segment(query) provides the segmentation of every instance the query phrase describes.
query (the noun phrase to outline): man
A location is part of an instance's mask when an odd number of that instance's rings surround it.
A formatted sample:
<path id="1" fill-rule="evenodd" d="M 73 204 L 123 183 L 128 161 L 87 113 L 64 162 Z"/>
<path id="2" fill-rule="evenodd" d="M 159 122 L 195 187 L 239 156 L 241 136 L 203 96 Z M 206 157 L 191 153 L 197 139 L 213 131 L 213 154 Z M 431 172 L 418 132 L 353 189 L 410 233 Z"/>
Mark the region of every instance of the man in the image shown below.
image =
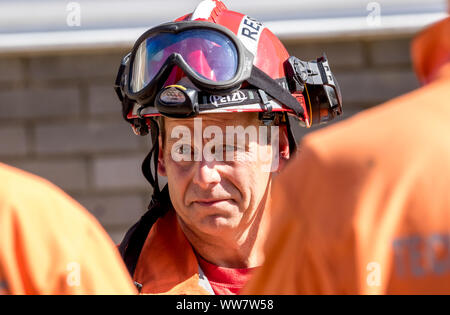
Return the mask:
<path id="1" fill-rule="evenodd" d="M 311 134 L 304 139 L 297 159 L 291 163 L 277 180 L 273 203 L 277 214 L 267 247 L 265 264 L 244 291 L 250 294 L 450 294 L 450 193 L 450 17 L 419 33 L 412 46 L 414 66 L 420 80 L 427 84 L 421 88 L 324 130 Z"/>
<path id="2" fill-rule="evenodd" d="M 148 211 L 137 224 L 132 227 L 123 240 L 120 249 L 129 270 L 142 293 L 197 294 L 237 294 L 247 281 L 252 271 L 263 263 L 262 246 L 267 236 L 267 218 L 270 209 L 271 181 L 296 147 L 289 124 L 288 113 L 310 126 L 311 121 L 322 122 L 341 113 L 340 96 L 325 57 L 308 64 L 290 56 L 278 39 L 260 23 L 242 14 L 230 11 L 219 1 L 206 0 L 199 4 L 196 10 L 172 23 L 164 24 L 146 32 L 137 40 L 131 53 L 124 58 L 116 82 L 116 90 L 123 106 L 124 116 L 138 135 L 151 134 L 153 147 L 143 164 L 143 173 L 155 189 Z M 152 175 L 152 168 L 168 178 L 168 185 L 160 191 L 157 176 Z M 305 104 L 301 82 L 309 84 L 312 103 Z"/>
<path id="3" fill-rule="evenodd" d="M 97 221 L 83 208 L 58 188 L 43 179 L 20 170 L 0 163 L 0 294 L 136 294 L 135 289 L 114 245 Z"/>

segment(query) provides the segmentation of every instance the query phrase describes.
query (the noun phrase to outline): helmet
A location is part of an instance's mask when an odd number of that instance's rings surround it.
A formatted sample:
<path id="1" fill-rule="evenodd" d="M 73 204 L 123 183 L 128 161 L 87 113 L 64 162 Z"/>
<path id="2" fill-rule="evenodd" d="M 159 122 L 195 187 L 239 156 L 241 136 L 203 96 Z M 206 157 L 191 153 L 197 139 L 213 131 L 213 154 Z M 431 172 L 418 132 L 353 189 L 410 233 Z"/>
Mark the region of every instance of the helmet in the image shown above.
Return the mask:
<path id="1" fill-rule="evenodd" d="M 341 96 L 337 83 L 324 56 L 312 62 L 305 62 L 290 56 L 286 49 L 276 36 L 261 23 L 243 14 L 231 11 L 219 0 L 203 0 L 192 13 L 182 16 L 173 22 L 161 25 L 146 32 L 138 39 L 131 52 L 123 60 L 116 81 L 116 90 L 123 107 L 124 118 L 133 124 L 135 131 L 139 134 L 146 134 L 147 118 L 161 115 L 180 117 L 190 117 L 198 114 L 218 112 L 241 112 L 246 111 L 266 113 L 284 112 L 294 114 L 307 128 L 313 123 L 323 123 L 342 113 Z M 198 91 L 186 91 L 186 81 L 193 81 Z"/>

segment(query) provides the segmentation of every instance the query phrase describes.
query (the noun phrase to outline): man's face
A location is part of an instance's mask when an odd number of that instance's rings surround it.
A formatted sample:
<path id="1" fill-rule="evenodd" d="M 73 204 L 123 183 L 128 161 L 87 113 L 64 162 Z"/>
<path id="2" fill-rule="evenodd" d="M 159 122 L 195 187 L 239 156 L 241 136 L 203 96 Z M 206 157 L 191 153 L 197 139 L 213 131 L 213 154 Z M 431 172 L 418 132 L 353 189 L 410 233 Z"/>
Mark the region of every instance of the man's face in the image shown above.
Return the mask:
<path id="1" fill-rule="evenodd" d="M 240 114 L 225 114 L 201 115 L 195 119 L 174 119 L 164 118 L 165 139 L 160 139 L 160 150 L 158 171 L 162 175 L 167 176 L 171 201 L 177 213 L 183 224 L 197 234 L 219 235 L 228 232 L 235 233 L 248 226 L 265 196 L 268 190 L 271 174 L 269 165 L 273 162 L 273 143 L 278 147 L 278 142 L 263 136 L 259 137 L 261 124 L 255 113 Z M 237 132 L 235 128 L 242 128 L 247 131 L 258 130 L 258 137 L 245 136 L 246 140 L 242 143 L 242 132 Z M 241 137 L 235 136 L 236 131 Z"/>

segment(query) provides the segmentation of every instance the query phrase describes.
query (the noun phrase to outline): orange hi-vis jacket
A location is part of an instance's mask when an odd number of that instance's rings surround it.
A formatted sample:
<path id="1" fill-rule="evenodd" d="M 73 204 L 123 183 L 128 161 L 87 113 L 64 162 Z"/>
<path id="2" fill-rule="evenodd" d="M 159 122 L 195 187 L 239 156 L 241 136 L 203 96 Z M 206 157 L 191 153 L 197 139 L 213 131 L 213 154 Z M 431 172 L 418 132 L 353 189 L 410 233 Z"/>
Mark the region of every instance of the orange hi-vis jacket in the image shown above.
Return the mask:
<path id="1" fill-rule="evenodd" d="M 208 280 L 199 266 L 195 253 L 180 227 L 174 210 L 171 209 L 163 216 L 158 219 L 151 229 L 146 239 L 139 257 L 134 274 L 134 280 L 137 284 L 142 285 L 139 293 L 144 294 L 199 295 L 214 294 Z"/>
<path id="2" fill-rule="evenodd" d="M 422 82 L 430 82 L 424 87 L 357 115 L 352 118 L 309 135 L 303 141 L 297 158 L 288 165 L 281 176 L 275 180 L 275 187 L 272 195 L 274 208 L 272 213 L 279 214 L 273 220 L 271 235 L 266 246 L 265 264 L 250 281 L 243 293 L 254 294 L 450 294 L 450 17 L 420 33 L 412 47 L 415 68 Z"/>
<path id="3" fill-rule="evenodd" d="M 0 163 L 0 294 L 133 294 L 137 293 L 116 248 L 98 222 L 88 212 L 56 186 L 38 177 L 15 168 Z"/>

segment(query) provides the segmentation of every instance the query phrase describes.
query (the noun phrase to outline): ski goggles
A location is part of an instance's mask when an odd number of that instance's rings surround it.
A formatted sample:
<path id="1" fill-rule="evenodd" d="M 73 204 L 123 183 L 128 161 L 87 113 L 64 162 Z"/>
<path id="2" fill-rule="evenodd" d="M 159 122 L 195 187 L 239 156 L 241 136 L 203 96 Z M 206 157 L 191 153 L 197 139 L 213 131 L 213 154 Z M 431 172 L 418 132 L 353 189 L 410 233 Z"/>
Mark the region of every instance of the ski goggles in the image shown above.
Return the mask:
<path id="1" fill-rule="evenodd" d="M 221 92 L 228 93 L 238 88 L 242 82 L 250 77 L 254 57 L 241 43 L 231 31 L 224 27 L 213 23 L 195 21 L 167 23 L 149 30 L 140 37 L 135 44 L 129 56 L 129 60 L 125 60 L 124 68 L 128 67 L 128 75 L 123 78 L 122 86 L 128 98 L 140 101 L 141 103 L 151 101 L 167 80 L 174 66 L 179 67 L 192 82 L 201 90 L 213 93 Z"/>
<path id="2" fill-rule="evenodd" d="M 183 21 L 167 23 L 149 30 L 138 39 L 132 50 L 122 61 L 116 81 L 115 88 L 119 98 L 123 104 L 125 96 L 128 101 L 137 103 L 144 107 L 153 106 L 157 95 L 167 82 L 175 67 L 181 69 L 194 85 L 202 91 L 214 95 L 225 95 L 237 91 L 245 80 L 250 85 L 263 91 L 290 109 L 298 116 L 304 118 L 304 109 L 298 101 L 288 91 L 284 89 L 265 73 L 253 65 L 254 55 L 247 50 L 233 32 L 220 25 L 208 22 L 194 21 Z"/>

